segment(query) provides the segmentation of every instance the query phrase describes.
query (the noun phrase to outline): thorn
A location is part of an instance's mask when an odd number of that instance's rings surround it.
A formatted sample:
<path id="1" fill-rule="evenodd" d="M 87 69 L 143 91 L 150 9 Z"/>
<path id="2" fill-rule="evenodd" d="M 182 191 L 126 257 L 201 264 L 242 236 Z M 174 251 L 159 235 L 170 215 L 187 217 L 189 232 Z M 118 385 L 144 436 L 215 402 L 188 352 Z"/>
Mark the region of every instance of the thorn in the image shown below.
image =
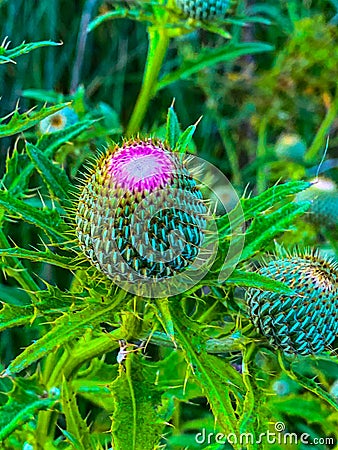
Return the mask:
<path id="1" fill-rule="evenodd" d="M 37 190 L 37 193 L 41 201 L 43 208 L 46 208 L 46 205 L 41 194 L 39 190 Z"/>
<path id="2" fill-rule="evenodd" d="M 203 117 L 203 115 L 201 116 L 200 117 L 196 122 L 194 125 L 196 128 L 198 124 L 199 124 Z"/>

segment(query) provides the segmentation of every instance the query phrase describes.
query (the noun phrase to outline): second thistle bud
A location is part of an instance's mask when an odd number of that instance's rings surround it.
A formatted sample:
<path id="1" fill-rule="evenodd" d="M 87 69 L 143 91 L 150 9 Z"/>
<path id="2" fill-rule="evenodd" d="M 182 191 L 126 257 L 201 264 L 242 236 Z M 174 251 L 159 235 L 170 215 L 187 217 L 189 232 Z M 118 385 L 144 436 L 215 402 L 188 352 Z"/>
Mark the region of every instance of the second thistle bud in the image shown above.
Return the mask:
<path id="1" fill-rule="evenodd" d="M 39 124 L 39 129 L 40 133 L 45 134 L 54 133 L 72 125 L 80 120 L 77 115 L 73 109 L 69 107 L 66 107 L 61 110 L 49 116 L 42 120 Z"/>
<path id="2" fill-rule="evenodd" d="M 316 225 L 323 226 L 334 229 L 337 227 L 338 221 L 338 190 L 336 184 L 331 180 L 323 178 L 314 179 L 314 184 L 309 188 L 299 193 L 296 197 L 296 201 L 310 201 L 311 205 L 306 216 L 310 222 Z"/>
<path id="3" fill-rule="evenodd" d="M 306 144 L 298 135 L 294 134 L 282 134 L 278 139 L 275 148 L 276 156 L 281 160 L 287 160 L 294 161 L 300 163 L 303 161 L 306 150 Z"/>
<path id="4" fill-rule="evenodd" d="M 220 18 L 224 17 L 230 5 L 230 0 L 176 0 L 177 6 L 189 17 L 193 19 L 202 20 L 208 20 Z"/>
<path id="5" fill-rule="evenodd" d="M 247 294 L 247 298 L 250 316 L 255 326 L 269 341 L 271 345 L 289 354 L 297 354 L 304 355 L 321 353 L 330 348 L 338 334 L 338 278 L 337 265 L 321 258 L 316 255 L 295 255 L 271 261 L 259 269 L 260 274 L 284 283 L 294 291 L 295 295 L 285 295 L 269 292 L 262 292 L 256 289 L 250 289 Z"/>

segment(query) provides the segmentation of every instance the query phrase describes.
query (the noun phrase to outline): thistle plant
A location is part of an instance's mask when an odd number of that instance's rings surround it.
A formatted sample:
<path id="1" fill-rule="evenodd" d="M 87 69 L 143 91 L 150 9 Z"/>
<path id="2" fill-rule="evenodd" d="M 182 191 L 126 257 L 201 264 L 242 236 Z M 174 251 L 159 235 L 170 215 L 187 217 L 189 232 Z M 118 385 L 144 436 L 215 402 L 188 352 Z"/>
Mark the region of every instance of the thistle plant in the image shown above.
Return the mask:
<path id="1" fill-rule="evenodd" d="M 228 441 L 205 443 L 201 446 L 258 449 L 273 424 L 282 422 L 297 437 L 306 430 L 312 439 L 323 433 L 333 437 L 338 427 L 335 381 L 338 377 L 336 358 L 337 263 L 313 253 L 281 254 L 254 272 L 249 266 L 288 238 L 288 234 L 313 205 L 301 196 L 312 189 L 312 182 L 301 181 L 280 182 L 272 186 L 267 176 L 262 184 L 255 177 L 257 166 L 265 176 L 265 117 L 257 137 L 251 127 L 251 103 L 246 111 L 240 108 L 244 96 L 240 80 L 250 80 L 253 63 L 258 76 L 271 64 L 271 57 L 255 58 L 255 53 L 270 51 L 272 46 L 256 40 L 264 38 L 280 52 L 286 33 L 283 27 L 269 27 L 268 15 L 288 24 L 297 13 L 294 1 L 282 5 L 237 4 L 225 11 L 226 2 L 179 2 L 183 8 L 190 7 L 194 17 L 189 18 L 175 0 L 119 1 L 101 4 L 96 18 L 90 22 L 96 2 L 86 1 L 79 21 L 78 6 L 69 1 L 66 11 L 44 1 L 25 4 L 19 13 L 10 2 L 0 2 L 6 30 L 21 42 L 21 33 L 44 37 L 46 30 L 63 39 L 63 48 L 47 41 L 9 46 L 6 39 L 0 47 L 0 61 L 8 71 L 0 73 L 0 84 L 5 86 L 0 106 L 8 108 L 0 122 L 0 137 L 5 137 L 0 192 L 0 332 L 0 449 L 49 450 L 141 450 L 197 448 L 199 437 L 226 436 Z M 213 104 L 222 99 L 237 78 L 235 101 L 219 123 L 214 121 Z M 334 246 L 322 236 L 315 245 L 334 255 Z M 65 120 L 66 107 L 78 111 L 76 120 Z M 322 129 L 321 136 L 331 123 L 334 105 Z M 247 27 L 242 34 L 242 26 L 263 21 L 264 27 Z M 242 131 L 238 141 L 232 132 L 237 125 Z M 222 95 L 209 96 L 217 84 Z M 243 139 L 250 145 L 237 152 Z M 126 23 L 135 22 L 126 37 Z M 293 130 L 309 139 L 294 123 Z M 289 433 L 276 435 L 280 443 Z M 248 291 L 247 304 L 243 302 L 243 291 Z M 276 28 L 284 33 L 273 39 Z M 301 1 L 301 15 L 308 5 Z M 201 79 L 209 88 L 200 90 Z M 258 145 L 259 159 L 253 159 Z M 23 93 L 19 103 L 15 95 Z"/>
<path id="2" fill-rule="evenodd" d="M 303 254 L 298 252 L 293 255 L 272 260 L 258 269 L 260 274 L 285 283 L 295 292 L 291 295 L 283 295 L 255 290 L 248 290 L 247 300 L 251 319 L 259 331 L 264 334 L 272 345 L 286 353 L 304 355 L 321 353 L 332 348 L 332 344 L 338 335 L 338 319 L 337 315 L 338 301 L 338 265 L 320 257 L 316 254 Z"/>
<path id="3" fill-rule="evenodd" d="M 318 226 L 334 230 L 337 226 L 338 222 L 338 190 L 336 185 L 332 180 L 321 177 L 317 177 L 319 178 L 312 180 L 312 187 L 297 195 L 296 201 L 309 201 L 311 205 L 306 216 L 309 221 Z"/>
<path id="4" fill-rule="evenodd" d="M 169 73 L 163 73 L 163 68 L 169 47 L 172 41 L 191 32 L 201 29 L 220 36 L 228 41 L 232 36 L 225 27 L 234 24 L 236 28 L 244 26 L 246 17 L 241 17 L 239 21 L 234 17 L 229 17 L 221 24 L 213 24 L 211 20 L 197 23 L 188 23 L 185 17 L 179 14 L 180 9 L 196 18 L 208 16 L 210 19 L 217 16 L 219 19 L 229 6 L 229 2 L 225 0 L 184 1 L 168 0 L 159 0 L 155 2 L 140 2 L 132 3 L 127 8 L 117 3 L 112 10 L 100 15 L 89 24 L 89 31 L 93 31 L 97 27 L 107 21 L 114 20 L 127 17 L 134 20 L 147 23 L 148 43 L 148 51 L 140 90 L 126 129 L 126 135 L 131 136 L 138 132 L 145 118 L 150 101 L 164 88 L 179 80 L 183 79 L 196 73 L 203 67 L 208 67 L 222 61 L 232 60 L 240 55 L 272 50 L 270 46 L 260 42 L 250 43 L 249 47 L 247 43 L 229 44 L 229 42 L 218 48 L 206 48 L 202 54 L 196 54 L 192 60 L 183 61 L 179 68 Z M 260 21 L 261 17 L 256 17 L 250 21 Z"/>
<path id="5" fill-rule="evenodd" d="M 275 151 L 277 156 L 280 160 L 286 160 L 295 161 L 301 163 L 304 159 L 306 151 L 306 144 L 298 135 L 294 134 L 282 134 L 278 139 L 276 143 Z"/>
<path id="6" fill-rule="evenodd" d="M 49 116 L 42 120 L 39 124 L 39 131 L 43 134 L 47 133 L 51 133 L 62 130 L 77 122 L 79 120 L 77 115 L 73 109 L 66 106 L 65 108 Z"/>
<path id="7" fill-rule="evenodd" d="M 236 285 L 266 289 L 285 295 L 291 290 L 281 282 L 233 267 L 235 259 L 226 257 L 230 242 L 244 237 L 231 235 L 238 223 L 251 221 L 248 244 L 238 260 L 240 264 L 250 259 L 263 244 L 273 239 L 304 211 L 308 204 L 292 203 L 292 195 L 308 187 L 308 183 L 295 182 L 271 188 L 258 197 L 243 199 L 233 210 L 244 207 L 242 218 L 236 213 L 215 218 L 218 243 L 210 269 L 172 297 L 165 280 L 172 280 L 175 285 L 178 277 L 188 272 L 195 273 L 194 265 L 203 255 L 204 242 L 210 239 L 208 224 L 211 220 L 208 203 L 203 199 L 194 172 L 190 170 L 185 150 L 190 143 L 196 124 L 182 132 L 175 111 L 171 106 L 168 111 L 166 140 L 151 138 L 127 140 L 120 145 L 113 144 L 95 161 L 75 198 L 76 210 L 69 206 L 70 183 L 60 166 L 55 165 L 41 149 L 48 138 L 48 148 L 57 148 L 85 129 L 94 125 L 92 121 L 80 121 L 60 131 L 42 137 L 38 147 L 27 142 L 26 150 L 30 163 L 24 172 L 14 170 L 18 162 L 16 153 L 7 162 L 8 171 L 3 182 L 24 186 L 34 172 L 39 173 L 47 191 L 59 207 L 49 212 L 26 204 L 20 199 L 1 191 L 0 202 L 6 213 L 37 226 L 46 240 L 54 244 L 55 251 L 48 247 L 36 250 L 14 247 L 0 234 L 3 248 L 0 252 L 5 261 L 4 269 L 31 297 L 30 306 L 14 307 L 6 304 L 1 313 L 3 329 L 41 319 L 45 325 L 41 335 L 9 363 L 2 375 L 14 380 L 14 389 L 8 394 L 10 399 L 0 411 L 0 421 L 12 411 L 10 422 L 0 433 L 0 437 L 5 443 L 16 432 L 29 437 L 30 444 L 45 447 L 57 439 L 57 418 L 64 415 L 66 431 L 73 440 L 86 443 L 87 448 L 97 448 L 98 439 L 80 412 L 78 403 L 83 403 L 81 387 L 90 384 L 93 375 L 95 388 L 87 390 L 86 398 L 97 404 L 97 398 L 107 398 L 107 404 L 99 402 L 98 407 L 109 414 L 104 442 L 112 441 L 115 448 L 152 449 L 159 441 L 173 412 L 157 385 L 156 378 L 167 357 L 163 355 L 160 362 L 144 360 L 139 342 L 148 341 L 160 348 L 168 349 L 170 362 L 183 381 L 189 363 L 199 368 L 188 383 L 196 383 L 199 395 L 206 395 L 222 429 L 228 433 L 239 433 L 234 403 L 244 425 L 248 411 L 242 401 L 250 385 L 244 370 L 245 386 L 241 375 L 227 362 L 212 355 L 221 352 L 234 352 L 248 361 L 252 353 L 245 350 L 250 338 L 235 328 L 239 310 L 232 307 L 227 311 L 230 334 L 213 334 L 212 339 L 206 330 L 224 317 L 223 312 L 212 319 L 211 311 L 221 305 L 212 292 L 201 295 L 202 290 L 219 286 L 227 297 Z M 68 292 L 48 284 L 41 290 L 32 275 L 24 271 L 13 271 L 12 267 L 22 268 L 22 261 L 45 262 L 76 273 Z M 41 380 L 27 379 L 18 375 L 39 361 L 41 365 Z M 117 350 L 117 363 L 102 363 L 102 355 Z M 167 373 L 164 392 L 173 388 L 174 379 Z M 146 290 L 144 298 L 141 287 L 155 281 L 157 290 Z M 25 386 L 35 385 L 36 393 L 25 396 Z M 38 419 L 33 428 L 29 419 L 32 413 Z M 171 346 L 182 348 L 182 353 L 170 352 Z M 65 210 L 73 217 L 70 222 L 62 215 Z M 276 198 L 287 202 L 276 207 Z M 76 235 L 72 230 L 74 218 L 77 224 Z M 191 314 L 191 302 L 195 303 L 195 313 Z M 44 391 L 45 401 L 37 401 Z M 30 411 L 22 417 L 22 408 Z M 220 275 L 230 269 L 226 278 Z M 126 278 L 121 290 L 120 280 Z M 148 422 L 158 424 L 149 428 Z M 130 406 L 134 419 L 128 413 Z M 241 313 L 244 323 L 247 317 Z M 78 241 L 81 248 L 74 247 Z"/>
<path id="8" fill-rule="evenodd" d="M 76 215 L 77 233 L 82 249 L 93 264 L 114 281 L 124 279 L 130 282 L 143 281 L 149 278 L 161 279 L 173 276 L 192 264 L 199 253 L 205 237 L 207 209 L 195 181 L 187 170 L 181 156 L 172 152 L 162 141 L 150 139 L 143 140 L 134 139 L 112 147 L 94 164 L 82 190 Z"/>
<path id="9" fill-rule="evenodd" d="M 218 18 L 224 18 L 227 11 L 230 5 L 230 0 L 176 0 L 177 5 L 185 14 L 187 16 L 194 19 L 203 20 L 210 20 Z"/>

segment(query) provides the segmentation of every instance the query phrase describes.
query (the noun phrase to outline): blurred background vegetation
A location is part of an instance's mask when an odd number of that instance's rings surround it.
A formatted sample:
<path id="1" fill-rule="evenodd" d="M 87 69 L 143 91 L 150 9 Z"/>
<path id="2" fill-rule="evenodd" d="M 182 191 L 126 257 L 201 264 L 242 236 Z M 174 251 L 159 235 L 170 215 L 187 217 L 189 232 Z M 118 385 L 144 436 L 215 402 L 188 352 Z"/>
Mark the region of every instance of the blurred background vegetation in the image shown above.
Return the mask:
<path id="1" fill-rule="evenodd" d="M 309 148 L 329 108 L 336 107 L 336 85 L 338 66 L 337 33 L 337 1 L 281 1 L 259 2 L 241 1 L 239 10 L 246 15 L 259 15 L 271 21 L 271 24 L 250 23 L 245 27 L 228 27 L 234 41 L 262 41 L 273 45 L 274 51 L 242 57 L 204 69 L 185 80 L 178 81 L 161 90 L 151 104 L 143 127 L 144 131 L 154 130 L 164 122 L 168 105 L 176 98 L 176 110 L 184 126 L 193 123 L 203 114 L 203 120 L 197 130 L 195 141 L 199 154 L 215 163 L 234 181 L 241 187 L 248 185 L 255 186 L 257 164 L 264 165 L 273 178 L 293 176 L 294 170 L 277 163 L 274 151 L 275 142 L 282 133 L 297 133 Z M 0 18 L 2 38 L 8 35 L 13 47 L 24 41 L 52 40 L 64 43 L 59 47 L 44 48 L 21 57 L 17 64 L 3 65 L 0 72 L 1 99 L 0 106 L 0 118 L 10 113 L 19 101 L 20 111 L 24 111 L 43 101 L 55 101 L 77 94 L 84 101 L 78 103 L 78 113 L 83 115 L 96 109 L 97 116 L 107 115 L 118 136 L 128 122 L 141 84 L 147 49 L 147 36 L 145 24 L 126 19 L 105 22 L 87 35 L 86 44 L 83 50 L 83 32 L 87 20 L 108 11 L 116 2 L 89 1 L 67 2 L 60 0 L 40 1 L 4 1 L 0 2 Z M 163 70 L 167 72 L 181 63 L 183 58 L 193 58 L 204 46 L 216 46 L 225 41 L 221 37 L 198 29 L 172 41 Z M 334 156 L 337 140 L 335 135 L 336 123 L 332 122 L 328 158 Z M 2 166 L 9 144 L 7 140 L 1 143 Z M 264 145 L 263 154 L 256 158 L 257 143 Z M 317 154 L 313 166 L 321 160 Z M 232 153 L 232 168 L 228 157 Z M 118 2 L 125 5 L 132 2 Z"/>

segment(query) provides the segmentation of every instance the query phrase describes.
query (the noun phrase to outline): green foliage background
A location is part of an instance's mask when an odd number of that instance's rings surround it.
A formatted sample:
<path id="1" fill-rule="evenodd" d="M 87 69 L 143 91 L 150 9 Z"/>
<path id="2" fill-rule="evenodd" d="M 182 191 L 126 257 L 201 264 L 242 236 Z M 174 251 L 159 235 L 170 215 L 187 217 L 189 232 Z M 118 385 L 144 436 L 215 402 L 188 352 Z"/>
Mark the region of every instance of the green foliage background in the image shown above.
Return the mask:
<path id="1" fill-rule="evenodd" d="M 215 24 L 190 22 L 175 9 L 172 1 L 105 2 L 90 0 L 77 2 L 0 0 L 1 40 L 8 36 L 0 48 L 0 175 L 0 253 L 2 274 L 0 288 L 0 364 L 0 447 L 6 449 L 95 449 L 150 450 L 162 447 L 170 450 L 231 448 L 306 449 L 303 443 L 268 442 L 241 444 L 196 443 L 196 433 L 252 434 L 257 439 L 260 433 L 275 432 L 275 423 L 283 422 L 288 433 L 308 433 L 312 442 L 319 437 L 333 440 L 312 445 L 313 449 L 335 448 L 338 438 L 337 392 L 338 368 L 335 353 L 316 357 L 287 357 L 273 350 L 250 324 L 243 294 L 244 288 L 252 287 L 284 293 L 289 288 L 251 271 L 258 259 L 280 247 L 309 246 L 337 258 L 337 230 L 314 225 L 305 220 L 309 203 L 293 203 L 294 196 L 309 186 L 308 181 L 320 172 L 338 183 L 337 159 L 338 57 L 337 33 L 338 9 L 337 1 L 234 1 L 225 21 Z M 176 297 L 153 300 L 137 298 L 123 292 L 89 265 L 76 245 L 73 216 L 79 182 L 87 164 L 111 139 L 120 142 L 123 136 L 139 133 L 164 138 L 179 151 L 189 151 L 218 166 L 238 190 L 246 224 L 246 243 L 238 265 L 227 281 L 218 281 L 231 230 L 227 216 L 220 216 L 217 221 L 220 240 L 219 255 L 209 274 L 195 288 Z M 80 121 L 56 133 L 42 134 L 38 126 L 40 121 L 68 105 L 74 108 Z M 305 157 L 300 161 L 280 159 L 274 150 L 281 133 L 296 134 L 306 143 Z M 149 72 L 142 83 L 146 59 Z M 190 126 L 202 116 L 199 126 Z M 319 165 L 327 146 L 324 163 Z"/>

